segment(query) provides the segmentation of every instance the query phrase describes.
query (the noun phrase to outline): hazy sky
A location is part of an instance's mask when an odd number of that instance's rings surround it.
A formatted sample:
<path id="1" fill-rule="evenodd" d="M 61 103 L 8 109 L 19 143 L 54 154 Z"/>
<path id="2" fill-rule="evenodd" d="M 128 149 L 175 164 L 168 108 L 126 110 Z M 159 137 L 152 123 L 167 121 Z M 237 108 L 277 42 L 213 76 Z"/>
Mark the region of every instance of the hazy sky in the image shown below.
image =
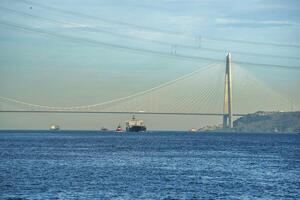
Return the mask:
<path id="1" fill-rule="evenodd" d="M 298 86 L 300 82 L 300 70 L 243 64 L 237 62 L 245 62 L 300 67 L 300 0 L 249 0 L 245 1 L 233 0 L 86 0 L 33 0 L 1 0 L 0 5 L 0 96 L 37 104 L 56 106 L 72 106 L 98 103 L 125 96 L 148 89 L 191 72 L 206 64 L 224 60 L 227 51 L 231 51 L 233 59 L 242 70 L 250 73 L 238 74 L 236 89 L 242 93 L 244 88 L 237 88 L 243 84 L 248 87 L 247 96 L 239 96 L 239 104 L 235 106 L 240 109 L 252 102 L 259 104 L 257 98 L 268 88 L 273 90 L 266 100 L 278 110 L 290 108 L 300 109 Z M 47 128 L 51 123 L 56 123 L 67 129 L 77 128 L 94 129 L 104 126 L 111 128 L 130 117 L 129 115 L 113 116 L 98 115 L 90 116 L 35 115 L 0 114 L 0 129 L 11 128 Z M 139 116 L 145 119 L 149 129 L 185 129 L 220 122 L 220 118 L 164 117 L 164 124 L 159 116 Z M 287 97 L 290 104 L 283 108 L 278 102 L 275 92 Z M 217 60 L 185 59 L 179 55 L 209 58 Z M 178 97 L 185 95 L 185 89 L 174 90 L 172 94 Z M 202 83 L 218 79 L 207 75 L 201 77 Z M 244 82 L 244 76 L 257 82 L 255 86 Z M 0 103 L 0 108 L 6 108 L 11 105 Z M 200 89 L 205 85 L 194 83 Z M 193 48 L 182 48 L 183 44 Z M 240 40 L 245 42 L 235 42 L 231 40 Z M 166 99 L 161 91 L 160 96 Z M 218 89 L 222 90 L 222 84 Z M 131 49 L 142 49 L 137 51 Z"/>

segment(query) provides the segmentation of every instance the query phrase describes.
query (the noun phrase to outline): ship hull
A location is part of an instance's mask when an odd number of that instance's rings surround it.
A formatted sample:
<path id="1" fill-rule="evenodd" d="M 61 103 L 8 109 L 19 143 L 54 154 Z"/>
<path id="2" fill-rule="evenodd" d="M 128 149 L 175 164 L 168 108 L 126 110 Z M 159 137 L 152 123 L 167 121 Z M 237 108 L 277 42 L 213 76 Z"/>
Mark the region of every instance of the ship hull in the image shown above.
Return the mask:
<path id="1" fill-rule="evenodd" d="M 126 127 L 126 131 L 131 132 L 139 132 L 146 131 L 146 127 L 144 126 L 133 126 L 129 127 Z"/>

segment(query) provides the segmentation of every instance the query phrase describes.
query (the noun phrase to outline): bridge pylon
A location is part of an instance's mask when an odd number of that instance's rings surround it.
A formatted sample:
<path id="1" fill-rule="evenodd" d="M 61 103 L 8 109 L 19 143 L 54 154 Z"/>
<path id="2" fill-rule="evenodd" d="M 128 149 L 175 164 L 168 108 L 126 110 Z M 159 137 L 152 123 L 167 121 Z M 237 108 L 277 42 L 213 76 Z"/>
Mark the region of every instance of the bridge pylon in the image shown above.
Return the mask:
<path id="1" fill-rule="evenodd" d="M 223 128 L 231 128 L 233 127 L 232 112 L 232 88 L 231 69 L 231 55 L 229 52 L 226 57 L 226 66 L 225 75 L 224 94 L 224 98 L 223 123 Z"/>

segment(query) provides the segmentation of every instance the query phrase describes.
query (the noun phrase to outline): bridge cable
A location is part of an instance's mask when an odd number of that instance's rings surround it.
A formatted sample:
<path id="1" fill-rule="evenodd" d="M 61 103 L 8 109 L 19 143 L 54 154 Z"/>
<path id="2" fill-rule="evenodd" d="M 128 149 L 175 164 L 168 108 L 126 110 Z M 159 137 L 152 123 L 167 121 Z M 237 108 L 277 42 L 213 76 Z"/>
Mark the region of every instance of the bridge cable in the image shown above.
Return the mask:
<path id="1" fill-rule="evenodd" d="M 200 37 L 198 36 L 193 36 L 189 34 L 181 32 L 160 29 L 147 26 L 134 24 L 110 19 L 102 18 L 103 17 L 93 16 L 88 14 L 80 13 L 55 7 L 27 0 L 17 0 L 23 2 L 28 4 L 26 5 L 35 5 L 48 10 L 52 10 L 58 12 L 75 16 L 76 17 L 86 18 L 94 20 L 100 20 L 107 23 L 117 24 L 120 25 L 130 27 L 137 29 L 141 29 L 153 31 L 158 32 L 164 34 L 174 35 L 181 36 L 187 38 L 193 38 Z M 234 43 L 250 44 L 255 45 L 273 46 L 282 47 L 300 48 L 300 44 L 284 44 L 280 43 L 264 42 L 247 41 L 243 40 L 233 39 L 224 38 L 212 37 L 200 36 L 201 38 L 202 39 L 213 41 L 229 42 Z"/>
<path id="2" fill-rule="evenodd" d="M 248 52 L 229 50 L 218 49 L 205 47 L 198 47 L 193 45 L 181 44 L 176 44 L 159 40 L 133 36 L 128 35 L 114 32 L 106 29 L 103 29 L 95 27 L 89 27 L 88 30 L 97 31 L 97 32 L 112 35 L 118 37 L 126 38 L 132 40 L 137 40 L 154 43 L 155 44 L 171 47 L 174 46 L 180 48 L 195 50 L 203 51 L 207 51 L 221 53 L 225 53 L 230 52 L 233 54 L 261 57 L 279 58 L 286 59 L 291 59 L 300 60 L 300 57 L 294 56 L 287 56 L 270 54 L 258 53 Z M 51 22 L 73 26 L 79 25 L 76 23 L 72 22 L 62 21 L 45 17 L 34 15 L 24 12 L 15 10 L 8 8 L 0 6 L 0 9 L 6 11 L 23 16 L 46 21 Z"/>
<path id="3" fill-rule="evenodd" d="M 90 45 L 95 46 L 100 46 L 108 48 L 123 50 L 131 51 L 139 53 L 155 54 L 156 55 L 178 58 L 196 60 L 205 60 L 219 62 L 223 62 L 223 60 L 219 59 L 209 58 L 205 57 L 193 56 L 181 54 L 171 54 L 164 52 L 157 51 L 146 49 L 126 46 L 122 45 L 103 42 L 80 37 L 68 36 L 60 34 L 42 30 L 37 28 L 32 28 L 13 23 L 0 20 L 0 25 L 2 25 L 16 29 L 22 30 L 23 31 L 27 31 L 34 32 L 39 34 L 57 38 L 64 39 L 71 42 L 83 42 Z M 287 69 L 300 70 L 300 67 L 296 66 L 289 66 L 274 64 L 270 64 L 256 63 L 239 61 L 235 61 L 235 63 L 240 64 L 251 65 L 265 67 L 280 68 Z"/>
<path id="4" fill-rule="evenodd" d="M 64 110 L 83 109 L 99 106 L 101 106 L 126 100 L 143 95 L 148 93 L 165 87 L 173 84 L 179 81 L 181 81 L 190 77 L 197 73 L 199 73 L 207 70 L 215 66 L 215 63 L 211 64 L 209 64 L 204 67 L 203 67 L 188 74 L 182 76 L 170 81 L 164 83 L 149 89 L 139 92 L 123 97 L 103 102 L 94 104 L 77 106 L 69 107 L 61 107 L 42 105 L 25 102 L 18 100 L 10 98 L 0 96 L 0 99 L 24 105 L 36 107 L 49 109 Z"/>

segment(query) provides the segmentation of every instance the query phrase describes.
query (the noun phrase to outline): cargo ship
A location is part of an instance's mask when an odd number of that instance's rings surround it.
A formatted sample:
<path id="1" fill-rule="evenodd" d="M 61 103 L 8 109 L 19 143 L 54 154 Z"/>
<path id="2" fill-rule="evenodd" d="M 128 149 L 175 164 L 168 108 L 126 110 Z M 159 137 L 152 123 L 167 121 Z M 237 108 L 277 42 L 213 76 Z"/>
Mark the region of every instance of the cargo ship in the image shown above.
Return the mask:
<path id="1" fill-rule="evenodd" d="M 136 119 L 134 115 L 133 115 L 132 119 L 128 121 L 126 121 L 126 131 L 131 132 L 141 132 L 146 131 L 146 125 L 145 127 L 144 122 L 145 121 Z"/>

